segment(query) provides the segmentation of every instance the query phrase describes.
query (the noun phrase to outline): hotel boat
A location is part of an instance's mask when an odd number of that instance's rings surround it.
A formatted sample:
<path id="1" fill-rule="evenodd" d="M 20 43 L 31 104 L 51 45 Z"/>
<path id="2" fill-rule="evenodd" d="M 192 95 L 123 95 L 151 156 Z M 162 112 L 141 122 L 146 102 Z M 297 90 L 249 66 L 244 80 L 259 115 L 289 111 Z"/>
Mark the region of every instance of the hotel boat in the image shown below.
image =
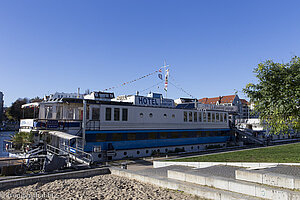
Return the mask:
<path id="1" fill-rule="evenodd" d="M 39 110 L 37 117 L 32 119 L 22 119 L 20 123 L 20 131 L 32 131 L 35 135 L 35 139 L 36 143 L 47 143 L 47 146 L 54 152 L 62 151 L 60 152 L 76 153 L 81 152 L 86 154 L 94 162 L 98 162 L 128 158 L 133 157 L 142 157 L 149 156 L 160 153 L 177 152 L 196 152 L 208 148 L 212 145 L 216 145 L 225 146 L 227 141 L 233 136 L 232 132 L 229 126 L 228 116 L 228 112 L 221 109 L 203 109 L 199 103 L 195 102 L 186 103 L 175 105 L 174 100 L 165 98 L 161 94 L 151 93 L 147 96 L 134 95 L 114 97 L 114 93 L 100 92 L 93 92 L 81 98 L 59 98 L 44 100 L 43 102 L 23 105 L 23 108 L 34 107 L 35 111 Z"/>

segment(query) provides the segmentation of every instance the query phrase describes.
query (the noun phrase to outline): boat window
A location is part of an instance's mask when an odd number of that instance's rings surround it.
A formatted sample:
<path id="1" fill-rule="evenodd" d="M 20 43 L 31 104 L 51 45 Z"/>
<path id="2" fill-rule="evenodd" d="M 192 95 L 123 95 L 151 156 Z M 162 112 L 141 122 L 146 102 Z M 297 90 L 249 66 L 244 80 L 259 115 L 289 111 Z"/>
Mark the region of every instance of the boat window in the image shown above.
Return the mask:
<path id="1" fill-rule="evenodd" d="M 189 112 L 189 122 L 192 122 L 193 121 L 192 117 L 193 119 L 192 112 Z"/>
<path id="2" fill-rule="evenodd" d="M 87 106 L 86 111 L 86 119 L 89 120 L 90 118 L 89 114 L 90 112 L 89 113 L 90 108 L 91 107 Z"/>
<path id="3" fill-rule="evenodd" d="M 216 121 L 219 122 L 220 121 L 220 117 L 219 113 L 216 113 Z"/>
<path id="4" fill-rule="evenodd" d="M 203 137 L 203 132 L 201 131 L 197 131 L 197 135 L 196 133 L 197 136 L 195 137 Z"/>
<path id="5" fill-rule="evenodd" d="M 167 139 L 168 137 L 168 132 L 161 132 L 160 135 L 160 139 Z"/>
<path id="6" fill-rule="evenodd" d="M 122 141 L 122 134 L 120 133 L 112 133 L 112 141 Z"/>
<path id="7" fill-rule="evenodd" d="M 172 132 L 171 134 L 171 138 L 180 138 L 181 137 L 181 133 L 179 132 Z"/>
<path id="8" fill-rule="evenodd" d="M 202 122 L 202 113 L 200 111 L 199 116 L 199 122 Z"/>
<path id="9" fill-rule="evenodd" d="M 184 111 L 184 122 L 187 122 L 187 113 L 188 112 Z"/>
<path id="10" fill-rule="evenodd" d="M 107 140 L 107 134 L 99 133 L 100 134 L 96 134 L 96 142 L 106 142 Z"/>
<path id="11" fill-rule="evenodd" d="M 105 116 L 106 121 L 111 121 L 111 113 L 112 109 L 110 108 L 106 108 L 106 115 L 105 113 L 106 118 Z"/>
<path id="12" fill-rule="evenodd" d="M 152 112 L 151 114 L 150 112 L 149 117 L 152 118 L 153 116 Z"/>
<path id="13" fill-rule="evenodd" d="M 203 122 L 206 122 L 207 117 L 207 113 L 205 111 L 203 114 Z"/>
<path id="14" fill-rule="evenodd" d="M 122 109 L 122 121 L 128 121 L 128 110 L 129 109 L 126 108 Z"/>
<path id="15" fill-rule="evenodd" d="M 73 119 L 74 113 L 74 109 L 71 107 L 70 106 L 67 110 L 67 118 L 69 119 Z"/>
<path id="16" fill-rule="evenodd" d="M 194 122 L 198 122 L 197 121 L 198 116 L 197 118 L 197 112 L 194 112 Z"/>
<path id="17" fill-rule="evenodd" d="M 212 122 L 215 122 L 215 113 L 212 113 Z"/>
<path id="18" fill-rule="evenodd" d="M 53 107 L 51 106 L 45 106 L 45 119 L 52 119 L 53 109 Z"/>
<path id="19" fill-rule="evenodd" d="M 63 112 L 62 111 L 63 107 L 61 106 L 57 106 L 56 108 L 57 112 L 56 115 L 56 119 L 62 119 L 62 114 Z"/>
<path id="20" fill-rule="evenodd" d="M 127 133 L 127 140 L 136 140 L 136 133 Z"/>
<path id="21" fill-rule="evenodd" d="M 143 118 L 143 113 L 140 113 L 140 117 Z"/>
<path id="22" fill-rule="evenodd" d="M 224 122 L 227 122 L 227 113 L 225 113 L 224 116 Z"/>
<path id="23" fill-rule="evenodd" d="M 114 121 L 120 121 L 120 108 L 114 108 Z"/>
<path id="24" fill-rule="evenodd" d="M 157 134 L 152 132 L 153 133 L 149 133 L 148 138 L 149 139 L 157 139 Z"/>
<path id="25" fill-rule="evenodd" d="M 92 120 L 99 120 L 100 116 L 100 109 L 98 108 L 92 108 Z"/>
<path id="26" fill-rule="evenodd" d="M 175 118 L 175 114 L 172 114 L 172 118 Z"/>
<path id="27" fill-rule="evenodd" d="M 224 115 L 222 114 L 224 113 L 220 113 L 220 121 L 223 122 Z"/>
<path id="28" fill-rule="evenodd" d="M 167 114 L 164 114 L 164 118 L 167 118 Z"/>
<path id="29" fill-rule="evenodd" d="M 182 138 L 188 138 L 189 136 L 189 132 L 182 132 L 181 135 Z"/>
<path id="30" fill-rule="evenodd" d="M 210 122 L 211 122 L 211 114 L 212 113 L 208 112 L 207 121 Z"/>

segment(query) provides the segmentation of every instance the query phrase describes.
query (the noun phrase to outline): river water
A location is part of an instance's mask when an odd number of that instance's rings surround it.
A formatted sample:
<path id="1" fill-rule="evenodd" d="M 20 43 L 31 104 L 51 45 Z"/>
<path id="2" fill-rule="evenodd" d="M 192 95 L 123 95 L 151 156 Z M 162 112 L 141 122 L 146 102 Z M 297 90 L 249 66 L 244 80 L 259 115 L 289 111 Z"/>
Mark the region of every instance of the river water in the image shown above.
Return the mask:
<path id="1" fill-rule="evenodd" d="M 0 157 L 8 157 L 8 153 L 6 152 L 5 151 L 4 140 L 9 140 L 11 135 L 12 135 L 16 132 L 9 131 L 5 132 L 7 131 L 2 132 L 1 130 L 0 135 Z"/>

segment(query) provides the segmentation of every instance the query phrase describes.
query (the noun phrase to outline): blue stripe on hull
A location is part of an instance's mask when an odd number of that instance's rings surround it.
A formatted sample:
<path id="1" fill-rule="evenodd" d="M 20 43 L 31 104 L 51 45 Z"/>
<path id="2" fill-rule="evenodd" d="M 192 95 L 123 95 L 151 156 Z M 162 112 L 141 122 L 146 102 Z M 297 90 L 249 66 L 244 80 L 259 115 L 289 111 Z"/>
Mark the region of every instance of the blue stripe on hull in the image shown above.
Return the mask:
<path id="1" fill-rule="evenodd" d="M 136 133 L 153 132 L 184 132 L 201 131 L 228 131 L 231 129 L 176 129 L 156 130 L 152 130 L 146 129 L 148 130 L 120 130 L 102 131 L 99 130 L 91 131 L 86 130 L 86 134 L 90 134 L 105 133 Z"/>
<path id="2" fill-rule="evenodd" d="M 90 152 L 92 151 L 94 146 L 101 146 L 102 150 L 107 150 L 108 144 L 109 143 L 111 143 L 115 149 L 116 150 L 134 149 L 141 148 L 150 148 L 159 147 L 172 146 L 191 145 L 207 143 L 212 143 L 225 142 L 229 140 L 230 136 L 218 136 L 216 137 L 209 137 L 191 138 L 187 138 L 167 139 L 163 139 L 145 140 L 123 141 L 98 142 L 87 142 L 86 146 L 85 147 L 85 151 Z"/>

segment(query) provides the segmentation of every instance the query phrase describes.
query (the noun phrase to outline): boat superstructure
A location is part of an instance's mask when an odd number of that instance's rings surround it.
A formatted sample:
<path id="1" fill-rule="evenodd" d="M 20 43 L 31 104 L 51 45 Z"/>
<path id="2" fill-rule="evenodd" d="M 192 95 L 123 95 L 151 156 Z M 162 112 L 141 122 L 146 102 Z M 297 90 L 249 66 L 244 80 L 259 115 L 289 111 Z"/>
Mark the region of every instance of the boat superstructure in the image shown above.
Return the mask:
<path id="1" fill-rule="evenodd" d="M 92 156 L 93 161 L 100 161 L 120 159 L 127 157 L 139 157 L 150 156 L 157 153 L 178 152 L 190 152 L 202 150 L 206 148 L 211 144 L 224 145 L 232 136 L 228 120 L 228 112 L 221 110 L 206 110 L 197 102 L 176 105 L 172 99 L 163 98 L 162 94 L 151 93 L 147 96 L 134 95 L 114 97 L 114 93 L 100 92 L 93 92 L 82 98 L 59 98 L 46 100 L 38 104 L 39 110 L 38 118 L 32 119 L 22 119 L 20 131 L 30 131 L 35 133 L 36 140 L 45 142 L 53 147 L 67 151 L 77 149 L 87 153 Z M 22 107 L 33 106 L 28 104 Z"/>

